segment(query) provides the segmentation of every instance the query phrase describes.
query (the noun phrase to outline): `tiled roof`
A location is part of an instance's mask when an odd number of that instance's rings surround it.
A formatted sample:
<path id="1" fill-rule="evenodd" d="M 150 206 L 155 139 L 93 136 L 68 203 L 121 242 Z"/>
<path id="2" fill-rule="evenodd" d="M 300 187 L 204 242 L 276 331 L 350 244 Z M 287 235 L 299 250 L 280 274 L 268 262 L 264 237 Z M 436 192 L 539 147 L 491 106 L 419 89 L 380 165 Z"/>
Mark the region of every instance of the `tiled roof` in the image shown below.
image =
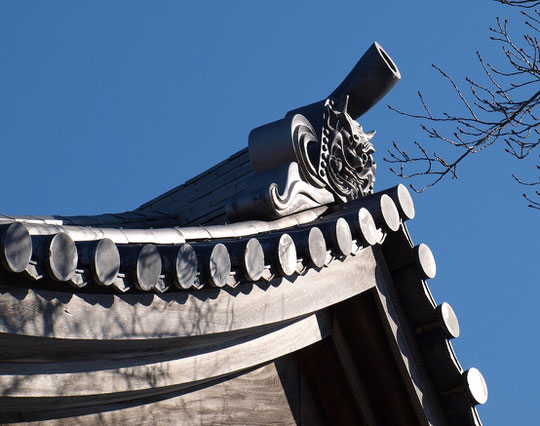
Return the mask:
<path id="1" fill-rule="evenodd" d="M 150 345 L 160 333 L 137 325 L 127 336 L 124 328 L 130 321 L 159 322 L 159 312 L 172 303 L 196 308 L 199 317 L 193 324 L 205 323 L 205 329 L 219 332 L 220 324 L 227 324 L 228 331 L 250 329 L 315 314 L 321 309 L 347 299 L 362 290 L 344 289 L 345 293 L 329 296 L 322 287 L 330 283 L 336 284 L 334 276 L 353 267 L 365 274 L 378 262 L 386 264 L 422 363 L 426 369 L 449 424 L 480 424 L 474 405 L 486 402 L 487 390 L 482 376 L 474 367 L 463 371 L 449 341 L 459 335 L 458 320 L 449 304 L 434 302 L 426 281 L 436 275 L 434 256 L 425 244 L 413 245 L 404 221 L 414 218 L 414 206 L 407 190 L 401 185 L 338 207 L 323 207 L 272 221 L 249 221 L 225 225 L 147 229 L 97 228 L 46 222 L 46 218 L 11 217 L 0 227 L 3 292 L 2 309 L 10 308 L 12 319 L 0 321 L 1 332 L 24 339 L 30 338 L 110 340 L 147 338 Z M 28 312 L 37 306 L 48 306 L 47 298 L 58 299 L 55 309 L 60 308 L 67 314 L 49 317 L 51 332 L 35 312 L 28 317 Z M 237 307 L 240 323 L 213 316 L 203 319 L 207 310 L 222 303 Z M 288 309 L 284 304 L 279 314 L 268 314 L 264 320 L 257 320 L 259 304 L 269 307 L 277 300 L 305 298 Z M 43 371 L 54 370 L 67 362 L 60 354 L 49 359 L 49 367 L 36 366 L 36 372 L 18 375 L 23 380 L 44 380 Z M 15 411 L 29 394 L 13 392 L 15 396 L 1 397 L 0 407 Z M 101 368 L 97 365 L 94 373 L 88 373 L 85 365 L 83 373 L 69 373 L 64 380 L 99 380 Z M 107 333 L 118 326 L 96 323 L 85 332 L 84 322 L 107 317 L 110 313 L 122 331 Z M 8 358 L 11 363 L 35 357 L 23 350 L 15 343 Z M 160 332 L 169 339 L 195 335 L 185 330 L 175 331 L 166 325 Z M 277 347 L 275 352 L 237 368 L 241 369 L 282 355 Z M 9 387 L 14 376 L 4 368 L 0 381 L 0 386 Z M 38 395 L 53 397 L 55 384 L 51 382 Z M 187 361 L 181 357 L 167 366 L 174 370 Z M 87 392 L 109 393 L 105 388 L 88 386 Z M 167 295 L 163 300 L 145 296 L 157 293 Z M 383 261 L 375 261 L 372 254 L 382 253 Z M 116 386 L 110 392 L 126 392 L 124 388 Z M 311 344 L 309 338 L 297 348 Z M 127 321 L 118 319 L 118 315 L 130 317 Z M 170 386 L 169 380 L 159 386 Z M 313 298 L 320 298 L 313 306 Z"/>

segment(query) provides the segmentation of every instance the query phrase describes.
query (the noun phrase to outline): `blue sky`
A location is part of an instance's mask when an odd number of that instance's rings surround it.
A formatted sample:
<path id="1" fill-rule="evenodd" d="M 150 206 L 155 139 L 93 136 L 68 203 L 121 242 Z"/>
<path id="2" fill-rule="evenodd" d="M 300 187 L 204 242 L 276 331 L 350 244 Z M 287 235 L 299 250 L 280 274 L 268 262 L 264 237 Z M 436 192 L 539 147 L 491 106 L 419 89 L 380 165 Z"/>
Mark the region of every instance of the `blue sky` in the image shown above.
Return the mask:
<path id="1" fill-rule="evenodd" d="M 519 33 L 517 11 L 486 0 L 351 2 L 231 1 L 227 2 L 133 1 L 1 1 L 0 10 L 0 139 L 3 153 L 0 170 L 2 214 L 86 214 L 129 210 L 175 186 L 246 146 L 248 133 L 253 128 L 282 117 L 290 109 L 321 99 L 332 91 L 375 39 L 381 43 L 399 67 L 403 78 L 387 97 L 359 120 L 366 130 L 376 129 L 375 144 L 378 167 L 376 190 L 399 183 L 382 160 L 393 139 L 404 143 L 423 138 L 417 123 L 387 110 L 388 103 L 409 111 L 418 111 L 416 92 L 422 90 L 435 111 L 456 108 L 455 95 L 431 68 L 432 62 L 442 67 L 460 81 L 467 75 L 477 78 L 481 72 L 475 58 L 476 49 L 495 61 L 501 52 L 487 39 L 496 16 L 510 16 Z M 490 395 L 487 405 L 478 408 L 486 425 L 530 424 L 537 416 L 539 369 L 538 309 L 539 213 L 525 207 L 520 188 L 511 178 L 512 171 L 532 179 L 532 163 L 522 163 L 507 156 L 497 144 L 461 167 L 459 180 L 445 183 L 415 198 L 418 216 L 409 224 L 415 243 L 425 242 L 432 248 L 438 263 L 438 276 L 429 284 L 438 302 L 449 301 L 459 317 L 463 334 L 453 343 L 463 368 L 478 367 L 487 379 Z"/>

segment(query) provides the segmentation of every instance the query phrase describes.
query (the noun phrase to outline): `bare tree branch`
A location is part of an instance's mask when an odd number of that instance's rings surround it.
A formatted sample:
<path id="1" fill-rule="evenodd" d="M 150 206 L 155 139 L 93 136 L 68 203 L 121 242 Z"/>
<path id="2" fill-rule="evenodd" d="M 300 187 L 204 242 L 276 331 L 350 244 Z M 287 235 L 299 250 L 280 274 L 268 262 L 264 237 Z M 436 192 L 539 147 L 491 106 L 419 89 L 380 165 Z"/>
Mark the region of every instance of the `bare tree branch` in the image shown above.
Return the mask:
<path id="1" fill-rule="evenodd" d="M 540 4 L 540 1 L 536 0 L 494 0 L 502 4 L 523 8 L 533 8 Z"/>
<path id="2" fill-rule="evenodd" d="M 419 91 L 418 96 L 424 112 L 415 114 L 399 110 L 389 105 L 390 109 L 402 115 L 420 120 L 421 128 L 430 141 L 429 146 L 414 141 L 415 155 L 410 155 L 395 142 L 385 162 L 399 165 L 398 169 L 390 169 L 397 175 L 405 179 L 423 177 L 429 179 L 420 188 L 410 185 L 413 190 L 421 192 L 435 185 L 446 177 L 458 178 L 457 168 L 467 158 L 500 141 L 504 144 L 506 153 L 520 160 L 527 158 L 532 152 L 540 149 L 540 121 L 537 116 L 540 103 L 540 44 L 537 37 L 540 24 L 540 10 L 528 11 L 521 10 L 521 14 L 531 32 L 523 35 L 521 44 L 515 42 L 509 34 L 508 19 L 497 18 L 495 27 L 491 28 L 491 40 L 500 45 L 507 65 L 501 69 L 486 62 L 478 51 L 477 56 L 485 78 L 484 85 L 466 77 L 469 95 L 465 94 L 451 76 L 437 66 L 432 65 L 451 86 L 466 114 L 443 112 L 435 115 Z M 540 1 L 526 1 L 494 0 L 501 3 L 522 8 L 534 8 Z M 540 210 L 540 196 L 537 189 L 532 194 L 524 195 L 530 207 Z M 438 155 L 433 149 L 437 146 L 450 148 L 449 158 Z M 525 182 L 514 175 L 514 179 L 522 185 L 529 187 L 540 186 L 540 177 L 535 182 Z"/>

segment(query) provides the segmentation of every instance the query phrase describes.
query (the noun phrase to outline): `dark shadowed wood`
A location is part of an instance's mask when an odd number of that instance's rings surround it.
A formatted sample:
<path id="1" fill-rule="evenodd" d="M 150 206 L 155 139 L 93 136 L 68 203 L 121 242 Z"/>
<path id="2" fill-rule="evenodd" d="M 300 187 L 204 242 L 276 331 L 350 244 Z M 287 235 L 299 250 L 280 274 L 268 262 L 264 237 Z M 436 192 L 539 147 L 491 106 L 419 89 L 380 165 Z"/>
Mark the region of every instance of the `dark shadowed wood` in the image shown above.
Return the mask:
<path id="1" fill-rule="evenodd" d="M 450 394 L 442 395 L 440 399 L 445 411 L 449 425 L 483 426 L 481 421 L 475 406 L 473 406 L 469 397 L 463 392 L 456 392 Z"/>
<path id="2" fill-rule="evenodd" d="M 410 324 L 415 329 L 423 327 L 436 321 L 436 303 L 427 284 L 418 271 L 412 250 L 412 243 L 404 226 L 400 231 L 393 233 L 387 235 L 384 242 L 381 247 L 388 265 L 389 269 L 393 270 L 392 277 L 399 300 Z"/>
<path id="3" fill-rule="evenodd" d="M 442 408 L 437 397 L 437 387 L 433 385 L 431 372 L 425 370 L 425 357 L 423 351 L 416 346 L 414 331 L 410 328 L 405 313 L 409 313 L 406 307 L 401 304 L 396 291 L 403 283 L 393 283 L 390 273 L 382 255 L 384 246 L 373 249 L 379 266 L 376 286 L 373 293 L 386 331 L 391 338 L 390 347 L 396 361 L 395 365 L 399 370 L 417 416 L 421 423 L 432 425 L 446 425 Z M 410 247 L 410 243 L 405 227 L 403 231 L 389 235 L 403 237 L 403 241 Z M 409 281 L 410 288 L 416 288 L 416 285 L 424 283 L 416 277 Z M 437 364 L 442 368 L 448 367 L 447 359 L 438 358 Z M 431 316 L 435 310 L 435 303 L 428 310 Z"/>
<path id="4" fill-rule="evenodd" d="M 28 265 L 30 261 L 32 253 L 32 241 L 27 229 L 24 225 L 18 222 L 7 225 L 0 225 L 0 259 L 4 267 L 9 271 L 17 273 L 23 272 Z"/>
<path id="5" fill-rule="evenodd" d="M 432 378 L 433 383 L 439 392 L 445 392 L 458 386 L 461 382 L 461 378 L 463 370 L 458 360 L 452 345 L 447 339 L 440 335 L 429 334 L 420 336 L 419 335 L 418 344 L 421 352 L 423 356 L 424 362 Z"/>
<path id="6" fill-rule="evenodd" d="M 437 315 L 435 302 L 428 287 L 418 269 L 412 250 L 412 243 L 405 226 L 401 231 L 388 235 L 381 248 L 388 263 L 391 268 L 396 268 L 392 273 L 392 278 L 395 283 L 395 290 L 399 297 L 399 303 L 392 303 L 388 296 L 389 290 L 384 294 L 384 285 L 379 292 L 382 306 L 387 306 L 388 311 L 402 310 L 408 321 L 414 328 L 423 327 L 433 322 Z M 462 369 L 453 350 L 452 346 L 443 333 L 437 332 L 424 332 L 416 335 L 416 339 L 412 337 L 407 338 L 417 342 L 419 351 L 413 358 L 419 358 L 426 369 L 426 373 L 414 368 L 414 364 L 406 360 L 413 377 L 426 374 L 430 376 L 431 386 L 427 384 L 426 379 L 414 379 L 415 390 L 418 395 L 423 395 L 427 392 L 444 392 L 457 386 L 460 380 Z M 424 401 L 424 409 L 429 418 L 435 415 L 434 402 L 427 404 Z M 415 353 L 415 345 L 404 345 L 402 351 Z M 401 326 L 401 334 L 408 335 L 407 327 Z M 429 387 L 434 387 L 434 391 L 429 391 Z M 456 418 L 449 416 L 449 421 Z M 389 314 L 389 318 L 397 316 Z M 392 282 L 388 277 L 385 281 Z M 393 332 L 398 333 L 398 328 Z M 447 416 L 448 410 L 444 409 Z M 426 399 L 420 396 L 420 400 Z M 406 339 L 401 339 L 405 343 Z"/>
<path id="7" fill-rule="evenodd" d="M 363 425 L 367 424 L 364 419 L 356 404 L 347 380 L 332 342 L 329 338 L 305 349 L 299 353 L 301 364 L 301 393 L 307 391 L 314 402 L 316 413 L 310 412 L 311 417 L 319 418 L 324 425 Z"/>
<path id="8" fill-rule="evenodd" d="M 369 396 L 366 387 L 361 378 L 356 365 L 357 360 L 352 353 L 346 340 L 339 322 L 339 319 L 335 318 L 333 323 L 332 336 L 331 338 L 334 344 L 337 356 L 347 379 L 351 392 L 353 398 L 358 410 L 361 412 L 364 422 L 367 426 L 375 426 L 377 423 L 375 415 L 370 407 Z"/>
<path id="9" fill-rule="evenodd" d="M 371 293 L 344 302 L 336 307 L 336 319 L 339 323 L 343 341 L 346 345 L 355 364 L 358 383 L 362 383 L 365 392 L 369 397 L 369 401 L 365 404 L 369 405 L 371 414 L 379 424 L 387 425 L 402 424 L 410 425 L 422 423 L 418 417 L 414 407 L 414 399 L 410 397 L 399 368 L 396 364 L 393 351 L 390 342 L 394 339 L 387 339 L 383 322 L 380 318 Z"/>
<path id="10" fill-rule="evenodd" d="M 453 424 L 482 425 L 474 405 L 483 404 L 488 400 L 488 391 L 487 386 L 482 374 L 475 368 L 471 368 L 463 373 L 459 384 L 455 387 L 440 393 L 441 402 L 446 411 L 449 421 Z"/>

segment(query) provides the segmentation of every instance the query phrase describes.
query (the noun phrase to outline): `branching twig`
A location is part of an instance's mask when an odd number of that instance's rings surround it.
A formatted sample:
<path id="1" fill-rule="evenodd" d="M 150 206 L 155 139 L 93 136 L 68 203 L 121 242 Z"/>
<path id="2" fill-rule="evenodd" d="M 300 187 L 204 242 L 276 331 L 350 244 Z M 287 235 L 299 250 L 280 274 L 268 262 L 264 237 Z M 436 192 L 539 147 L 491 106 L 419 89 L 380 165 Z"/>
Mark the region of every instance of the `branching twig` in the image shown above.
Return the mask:
<path id="1" fill-rule="evenodd" d="M 536 0 L 494 0 L 497 2 L 507 5 L 523 8 L 533 8 L 540 4 L 540 1 Z"/>
<path id="2" fill-rule="evenodd" d="M 465 78 L 471 95 L 467 97 L 451 76 L 437 66 L 432 65 L 449 83 L 467 113 L 463 115 L 446 112 L 434 115 L 420 91 L 418 94 L 424 113 L 415 114 L 402 111 L 391 106 L 389 108 L 402 115 L 421 120 L 421 128 L 432 142 L 440 142 L 449 147 L 453 153 L 449 155 L 450 159 L 437 155 L 433 150 L 415 141 L 414 144 L 418 155 L 408 155 L 395 141 L 385 161 L 399 165 L 399 170 L 391 169 L 396 175 L 406 179 L 421 176 L 430 178 L 421 188 L 410 185 L 416 192 L 421 192 L 435 185 L 448 175 L 452 179 L 457 178 L 457 168 L 465 159 L 500 141 L 504 141 L 506 152 L 518 159 L 524 159 L 540 147 L 540 121 L 537 114 L 540 103 L 540 45 L 537 38 L 540 21 L 540 11 L 521 11 L 526 20 L 526 24 L 534 33 L 523 35 L 523 46 L 517 45 L 510 36 L 507 19 L 502 20 L 497 17 L 496 26 L 489 29 L 492 33 L 491 40 L 501 45 L 507 64 L 506 69 L 498 69 L 485 61 L 478 51 L 477 56 L 486 80 L 486 84 L 480 84 L 469 78 Z M 495 0 L 502 3 L 523 8 L 531 8 L 537 5 L 540 1 L 523 1 Z M 539 191 L 535 191 L 532 195 L 524 195 L 532 208 L 540 209 Z M 524 182 L 514 175 L 515 181 L 526 186 L 540 186 L 540 181 Z M 532 196 L 539 197 L 538 201 L 533 200 Z"/>

